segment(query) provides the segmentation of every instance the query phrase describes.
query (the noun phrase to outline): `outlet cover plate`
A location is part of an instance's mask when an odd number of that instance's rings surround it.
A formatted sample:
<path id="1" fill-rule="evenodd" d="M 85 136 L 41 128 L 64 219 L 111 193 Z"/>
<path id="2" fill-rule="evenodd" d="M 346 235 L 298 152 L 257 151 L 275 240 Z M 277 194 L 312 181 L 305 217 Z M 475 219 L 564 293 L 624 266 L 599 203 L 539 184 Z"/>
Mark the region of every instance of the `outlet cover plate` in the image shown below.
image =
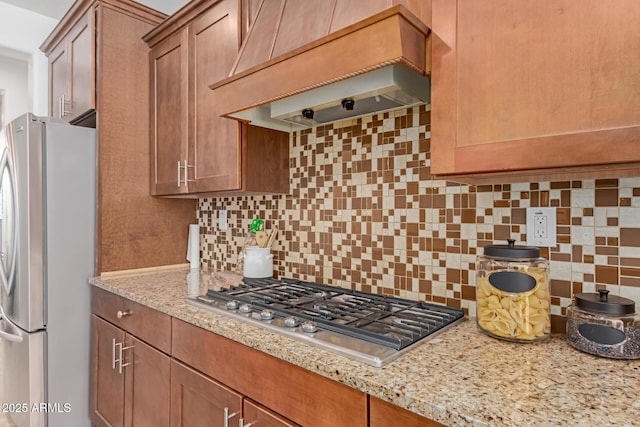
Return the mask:
<path id="1" fill-rule="evenodd" d="M 225 209 L 219 211 L 219 229 L 222 230 L 227 230 L 228 227 L 227 222 L 227 210 L 223 210 Z"/>
<path id="2" fill-rule="evenodd" d="M 557 224 L 556 207 L 531 207 L 527 209 L 527 223 L 526 227 L 527 245 L 531 246 L 546 247 L 555 247 L 557 244 L 557 236 L 556 232 Z"/>

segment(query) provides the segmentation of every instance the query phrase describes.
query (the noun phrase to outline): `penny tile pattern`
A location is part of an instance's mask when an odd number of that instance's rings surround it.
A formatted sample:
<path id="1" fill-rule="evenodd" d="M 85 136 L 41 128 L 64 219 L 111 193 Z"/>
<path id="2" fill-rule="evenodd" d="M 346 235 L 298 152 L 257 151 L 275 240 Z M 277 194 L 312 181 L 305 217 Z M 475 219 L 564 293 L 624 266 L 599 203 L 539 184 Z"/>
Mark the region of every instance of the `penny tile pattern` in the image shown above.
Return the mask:
<path id="1" fill-rule="evenodd" d="M 317 127 L 293 133 L 290 142 L 290 194 L 198 199 L 198 214 L 203 233 L 201 248 L 203 266 L 220 270 L 234 270 L 251 220 L 257 217 L 265 220 L 267 230 L 277 224 L 280 231 L 273 247 L 275 274 L 373 292 L 435 302 L 463 308 L 468 315 L 475 316 L 475 259 L 484 246 L 502 242 L 510 238 L 526 242 L 526 207 L 557 206 L 557 247 L 542 249 L 542 256 L 550 260 L 553 328 L 557 332 L 563 331 L 565 310 L 575 292 L 591 292 L 605 287 L 613 293 L 632 298 L 640 305 L 640 177 L 470 186 L 434 178 L 430 172 L 430 113 L 427 105 Z M 218 212 L 221 208 L 228 211 L 228 230 L 222 231 L 217 227 Z"/>

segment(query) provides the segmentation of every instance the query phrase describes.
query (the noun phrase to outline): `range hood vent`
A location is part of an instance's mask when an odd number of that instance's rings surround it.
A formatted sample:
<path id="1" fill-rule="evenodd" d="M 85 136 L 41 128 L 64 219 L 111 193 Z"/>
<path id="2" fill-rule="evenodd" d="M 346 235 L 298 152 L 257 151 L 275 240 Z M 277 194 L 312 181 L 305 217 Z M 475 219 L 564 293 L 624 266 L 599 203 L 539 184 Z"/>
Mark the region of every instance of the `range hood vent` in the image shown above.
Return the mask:
<path id="1" fill-rule="evenodd" d="M 228 116 L 243 121 L 250 122 L 254 125 L 286 131 L 297 130 L 324 124 L 368 115 L 379 112 L 397 109 L 428 102 L 430 91 L 429 79 L 425 76 L 420 75 L 404 66 L 399 64 L 389 66 L 275 101 L 259 106 L 234 113 Z M 351 109 L 342 105 L 352 101 Z"/>
<path id="2" fill-rule="evenodd" d="M 431 15 L 424 5 L 430 2 L 415 2 L 407 0 L 338 0 L 309 1 L 288 0 L 262 0 L 229 78 L 211 85 L 217 105 L 226 117 L 265 127 L 289 132 L 313 126 L 428 102 L 430 90 L 429 80 L 430 50 L 427 43 L 430 30 L 424 23 Z"/>

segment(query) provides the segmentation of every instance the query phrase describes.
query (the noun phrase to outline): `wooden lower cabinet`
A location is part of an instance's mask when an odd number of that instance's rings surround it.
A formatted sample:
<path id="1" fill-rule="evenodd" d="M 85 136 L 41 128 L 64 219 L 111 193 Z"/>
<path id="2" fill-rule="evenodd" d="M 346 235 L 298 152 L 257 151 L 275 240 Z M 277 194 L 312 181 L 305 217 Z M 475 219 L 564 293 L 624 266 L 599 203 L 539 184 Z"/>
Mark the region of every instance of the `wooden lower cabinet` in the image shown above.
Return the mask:
<path id="1" fill-rule="evenodd" d="M 444 427 L 443 425 L 396 406 L 377 398 L 370 396 L 369 413 L 369 427 L 388 427 L 392 426 L 413 427 Z"/>
<path id="2" fill-rule="evenodd" d="M 236 426 L 241 416 L 242 404 L 242 395 L 174 360 L 171 363 L 171 427 L 224 427 L 229 425 Z"/>
<path id="3" fill-rule="evenodd" d="M 97 426 L 138 426 L 161 427 L 169 425 L 170 370 L 170 358 L 166 353 L 170 352 L 171 326 L 171 317 L 165 314 L 101 289 L 93 287 L 91 305 L 92 314 L 91 323 L 91 406 L 90 415 L 93 424 Z"/>
<path id="4" fill-rule="evenodd" d="M 270 427 L 299 427 L 299 425 L 287 420 L 270 410 L 246 398 L 243 403 L 243 418 L 239 425 L 243 427 L 255 426 Z"/>
<path id="5" fill-rule="evenodd" d="M 91 416 L 92 424 L 98 426 L 122 426 L 124 422 L 124 377 L 114 367 L 114 355 L 113 342 L 124 342 L 124 332 L 120 329 L 94 315 L 91 319 L 91 363 L 92 367 L 91 384 Z"/>
<path id="6" fill-rule="evenodd" d="M 173 360 L 171 364 L 171 427 L 218 427 L 258 425 L 262 427 L 293 427 L 297 425 L 258 404 L 247 399 L 242 395 L 231 389 L 177 361 Z"/>
<path id="7" fill-rule="evenodd" d="M 354 389 L 191 324 L 98 288 L 93 288 L 91 326 L 91 384 L 90 415 L 93 426 L 156 427 L 298 427 L 387 427 L 391 426 L 416 427 L 438 427 L 442 425 Z"/>
<path id="8" fill-rule="evenodd" d="M 125 426 L 156 427 L 169 426 L 170 376 L 170 358 L 166 355 L 132 336 L 127 334 L 125 344 L 131 347 L 127 366 L 123 369 L 125 376 Z"/>
<path id="9" fill-rule="evenodd" d="M 97 316 L 93 315 L 91 321 L 92 341 L 91 409 L 90 414 L 93 426 L 139 426 L 160 427 L 169 425 L 170 369 L 170 357 Z"/>
<path id="10" fill-rule="evenodd" d="M 311 372 L 264 353 L 183 321 L 172 318 L 172 356 L 195 369 L 235 390 L 247 398 L 264 406 L 299 425 L 316 427 L 367 426 L 367 394 Z"/>

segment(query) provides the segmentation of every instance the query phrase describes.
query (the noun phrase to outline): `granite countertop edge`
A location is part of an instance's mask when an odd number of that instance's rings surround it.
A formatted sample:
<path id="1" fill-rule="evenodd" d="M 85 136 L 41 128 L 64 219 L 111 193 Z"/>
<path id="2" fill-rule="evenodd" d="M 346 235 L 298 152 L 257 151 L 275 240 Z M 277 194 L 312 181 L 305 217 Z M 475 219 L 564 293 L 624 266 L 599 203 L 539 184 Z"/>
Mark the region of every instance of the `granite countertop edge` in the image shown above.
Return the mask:
<path id="1" fill-rule="evenodd" d="M 640 361 L 623 361 L 599 358 L 574 350 L 560 334 L 540 343 L 518 344 L 496 340 L 479 332 L 473 319 L 467 319 L 432 337 L 381 368 L 373 367 L 247 323 L 187 303 L 186 298 L 190 293 L 203 294 L 215 278 L 210 272 L 179 270 L 97 277 L 88 280 L 90 284 L 171 316 L 205 329 L 428 418 L 450 426 L 567 425 L 587 425 L 640 426 L 640 398 L 633 391 L 640 389 Z"/>

